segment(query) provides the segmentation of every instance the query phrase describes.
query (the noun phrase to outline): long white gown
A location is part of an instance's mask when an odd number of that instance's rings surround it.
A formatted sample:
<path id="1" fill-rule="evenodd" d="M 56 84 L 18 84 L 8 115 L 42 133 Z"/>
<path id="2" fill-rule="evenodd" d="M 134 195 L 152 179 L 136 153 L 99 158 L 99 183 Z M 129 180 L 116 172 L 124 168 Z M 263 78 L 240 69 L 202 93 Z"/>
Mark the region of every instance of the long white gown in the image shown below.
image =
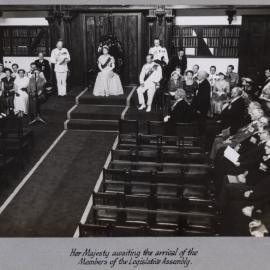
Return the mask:
<path id="1" fill-rule="evenodd" d="M 94 97 L 95 96 L 109 96 L 113 95 L 114 96 L 121 95 L 125 92 L 123 92 L 123 88 L 119 77 L 118 74 L 117 74 L 113 72 L 114 64 L 115 60 L 113 59 L 115 58 L 110 55 L 101 55 L 98 60 L 99 68 L 100 66 L 101 70 L 98 74 L 95 84 L 93 92 Z"/>
<path id="2" fill-rule="evenodd" d="M 21 89 L 26 88 L 28 88 L 29 82 L 29 78 L 25 76 L 24 78 L 17 77 L 14 82 L 15 88 L 17 91 L 19 95 L 18 97 L 15 93 L 14 100 L 14 113 L 16 114 L 20 112 L 21 110 L 24 114 L 28 114 L 29 101 L 29 97 L 27 92 Z"/>

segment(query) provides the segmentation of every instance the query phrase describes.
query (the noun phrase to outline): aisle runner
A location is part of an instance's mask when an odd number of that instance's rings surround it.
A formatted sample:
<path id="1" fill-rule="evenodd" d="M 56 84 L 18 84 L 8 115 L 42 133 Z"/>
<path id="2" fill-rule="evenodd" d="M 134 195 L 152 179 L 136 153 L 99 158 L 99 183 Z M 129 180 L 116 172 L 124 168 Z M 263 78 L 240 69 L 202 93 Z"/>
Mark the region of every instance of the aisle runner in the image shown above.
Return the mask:
<path id="1" fill-rule="evenodd" d="M 31 236 L 36 237 L 60 237 L 58 236 L 72 237 L 91 194 L 117 134 L 112 132 L 78 131 L 68 131 L 53 149 L 32 175 L 29 180 L 18 193 L 6 208 L 0 216 L 0 237 L 27 237 Z"/>

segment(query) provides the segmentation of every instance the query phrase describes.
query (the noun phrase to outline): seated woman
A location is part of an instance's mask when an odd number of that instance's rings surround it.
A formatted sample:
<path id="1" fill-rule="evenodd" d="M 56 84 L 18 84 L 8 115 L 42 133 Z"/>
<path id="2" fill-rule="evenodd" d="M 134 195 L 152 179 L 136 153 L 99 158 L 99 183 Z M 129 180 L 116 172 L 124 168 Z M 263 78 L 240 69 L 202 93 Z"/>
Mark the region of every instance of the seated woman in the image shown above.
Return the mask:
<path id="1" fill-rule="evenodd" d="M 171 97 L 172 95 L 172 98 L 175 94 L 176 90 L 181 88 L 181 89 L 183 88 L 183 84 L 181 76 L 178 72 L 179 71 L 173 71 L 171 75 L 171 77 L 168 83 L 168 91 Z"/>
<path id="2" fill-rule="evenodd" d="M 171 106 L 170 111 L 164 118 L 164 122 L 167 123 L 167 129 L 168 133 L 173 134 L 175 134 L 176 123 L 184 123 L 189 122 L 191 113 L 190 105 L 186 102 L 186 94 L 184 90 L 182 89 L 177 89 L 175 93 L 175 101 L 173 105 Z"/>
<path id="3" fill-rule="evenodd" d="M 211 111 L 213 115 L 217 115 L 221 114 L 222 109 L 225 102 L 228 100 L 230 92 L 230 87 L 229 82 L 225 80 L 225 74 L 221 73 L 216 74 L 218 75 L 218 79 L 215 83 L 213 87 L 211 107 Z"/>
<path id="4" fill-rule="evenodd" d="M 189 70 L 188 69 L 185 73 L 185 79 L 183 83 L 183 89 L 185 90 L 186 94 L 186 99 L 189 104 L 192 104 L 193 98 L 197 89 L 198 89 L 198 85 L 196 81 L 194 81 L 193 76 L 194 75 L 193 71 Z"/>
<path id="5" fill-rule="evenodd" d="M 10 112 L 13 112 L 14 106 L 14 100 L 15 88 L 14 81 L 15 79 L 10 75 L 12 75 L 12 71 L 8 68 L 6 68 L 5 71 L 6 77 L 5 77 L 0 81 L 2 82 L 0 95 L 1 97 L 1 112 L 5 114 L 6 115 L 10 114 Z"/>
<path id="6" fill-rule="evenodd" d="M 124 94 L 121 82 L 119 77 L 118 74 L 114 73 L 113 71 L 115 67 L 115 61 L 114 57 L 109 54 L 109 47 L 105 46 L 103 46 L 103 53 L 98 59 L 98 66 L 100 70 L 97 77 L 94 88 L 93 95 L 96 96 L 105 96 L 107 97 L 111 95 L 120 95 Z"/>
<path id="7" fill-rule="evenodd" d="M 23 117 L 23 116 L 28 114 L 29 98 L 27 91 L 29 83 L 29 78 L 25 76 L 25 70 L 21 69 L 19 69 L 18 72 L 18 76 L 15 80 L 14 83 L 15 87 L 14 106 L 14 113 L 19 117 Z"/>
<path id="8" fill-rule="evenodd" d="M 31 77 L 29 81 L 28 89 L 29 99 L 29 106 L 30 116 L 31 120 L 36 116 L 40 115 L 40 106 L 46 99 L 45 90 L 46 80 L 40 70 L 36 69 L 34 72 L 34 76 Z"/>

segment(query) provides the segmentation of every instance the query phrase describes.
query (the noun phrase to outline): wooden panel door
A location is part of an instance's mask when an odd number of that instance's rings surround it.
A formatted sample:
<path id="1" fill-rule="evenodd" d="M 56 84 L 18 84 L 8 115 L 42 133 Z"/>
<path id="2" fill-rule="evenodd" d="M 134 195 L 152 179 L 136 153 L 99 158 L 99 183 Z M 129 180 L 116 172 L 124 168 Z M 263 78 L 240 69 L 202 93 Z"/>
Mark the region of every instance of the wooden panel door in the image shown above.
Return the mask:
<path id="1" fill-rule="evenodd" d="M 112 30 L 114 35 L 120 40 L 123 45 L 124 51 L 124 64 L 122 78 L 125 83 L 137 83 L 138 79 L 138 75 L 140 67 L 140 60 L 139 62 L 140 57 L 139 50 L 140 52 L 139 29 L 139 19 L 138 14 L 114 14 L 112 17 L 112 22 L 113 26 Z"/>
<path id="2" fill-rule="evenodd" d="M 256 80 L 262 80 L 264 76 L 264 70 L 266 66 L 270 63 L 269 59 L 270 59 L 269 43 L 270 39 L 270 20 L 269 16 L 243 16 L 241 29 L 240 34 L 239 59 L 239 71 L 242 76 L 248 76 Z"/>
<path id="3" fill-rule="evenodd" d="M 97 62 L 97 51 L 100 41 L 104 35 L 113 34 L 121 41 L 124 49 L 124 65 L 121 77 L 124 83 L 127 84 L 137 83 L 138 79 L 138 74 L 141 67 L 141 57 L 140 53 L 141 49 L 140 32 L 141 24 L 140 20 L 141 20 L 140 13 L 113 13 L 107 14 L 85 14 L 85 45 L 86 65 L 88 70 L 94 67 Z"/>

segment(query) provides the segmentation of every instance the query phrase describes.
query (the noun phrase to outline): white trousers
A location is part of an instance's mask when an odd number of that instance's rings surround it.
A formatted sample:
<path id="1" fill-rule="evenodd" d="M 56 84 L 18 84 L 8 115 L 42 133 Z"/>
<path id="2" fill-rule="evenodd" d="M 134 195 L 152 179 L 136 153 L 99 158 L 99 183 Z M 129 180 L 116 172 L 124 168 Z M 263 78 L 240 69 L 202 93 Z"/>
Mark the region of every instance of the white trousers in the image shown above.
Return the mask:
<path id="1" fill-rule="evenodd" d="M 151 82 L 144 84 L 144 87 L 139 86 L 137 89 L 138 98 L 140 106 L 141 105 L 145 105 L 144 93 L 147 91 L 147 98 L 148 96 L 147 105 L 150 106 L 151 106 L 153 101 L 154 95 L 156 91 L 156 87 L 155 83 Z"/>
<path id="2" fill-rule="evenodd" d="M 60 96 L 65 96 L 66 94 L 66 84 L 67 76 L 67 72 L 55 72 L 56 76 L 58 92 L 59 97 Z"/>

